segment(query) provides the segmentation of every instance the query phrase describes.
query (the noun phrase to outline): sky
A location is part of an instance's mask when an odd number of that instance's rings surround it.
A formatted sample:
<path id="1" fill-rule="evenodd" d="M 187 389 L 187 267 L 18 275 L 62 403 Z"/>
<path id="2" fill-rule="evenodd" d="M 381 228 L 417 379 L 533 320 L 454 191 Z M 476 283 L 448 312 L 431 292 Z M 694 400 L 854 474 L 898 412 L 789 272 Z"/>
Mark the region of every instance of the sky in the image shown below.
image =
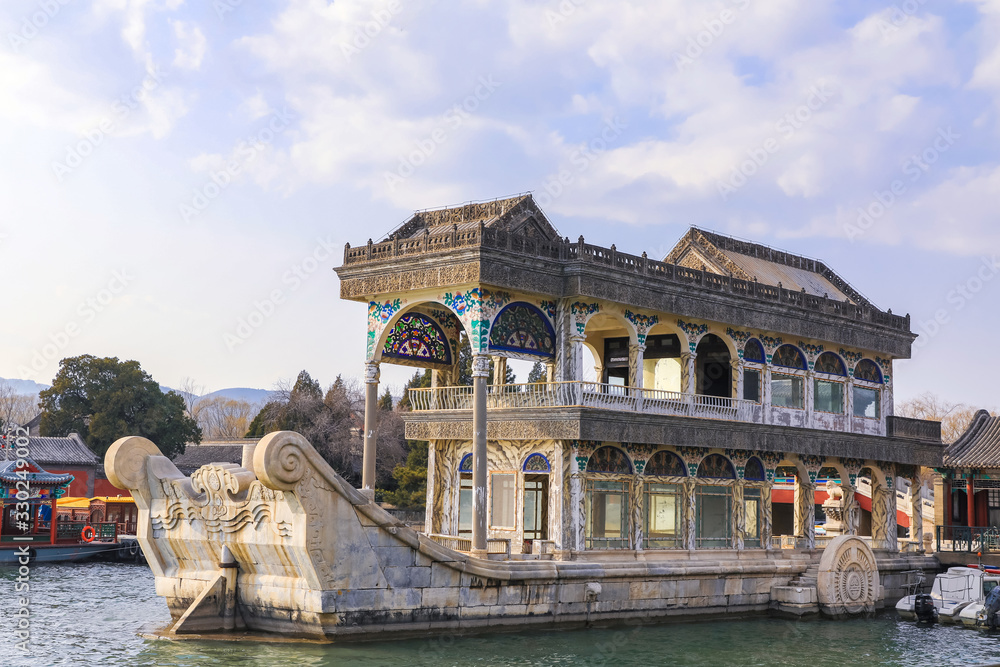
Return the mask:
<path id="1" fill-rule="evenodd" d="M 51 383 L 61 358 L 81 354 L 136 359 L 158 382 L 173 387 L 190 377 L 207 391 L 236 386 L 267 388 L 306 369 L 322 383 L 364 373 L 366 306 L 340 300 L 335 267 L 342 263 L 344 245 L 378 241 L 417 210 L 531 192 L 562 235 L 662 259 L 691 224 L 822 259 L 881 308 L 911 315 L 919 339 L 913 359 L 895 366 L 897 401 L 929 391 L 978 406 L 997 406 L 995 337 L 1000 325 L 1000 232 L 996 206 L 1000 167 L 1000 0 L 874 2 L 819 0 L 624 1 L 572 0 L 4 0 L 0 8 L 0 265 L 6 318 L 0 330 L 0 376 Z M 412 370 L 388 367 L 382 381 L 400 387 Z"/>

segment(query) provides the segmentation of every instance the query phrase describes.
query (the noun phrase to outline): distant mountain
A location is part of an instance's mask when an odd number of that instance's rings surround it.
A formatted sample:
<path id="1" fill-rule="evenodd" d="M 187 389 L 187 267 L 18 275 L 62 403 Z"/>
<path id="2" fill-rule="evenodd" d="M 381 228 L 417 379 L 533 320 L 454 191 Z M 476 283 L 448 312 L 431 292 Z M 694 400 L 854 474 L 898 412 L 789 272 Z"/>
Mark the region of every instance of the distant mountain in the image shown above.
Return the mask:
<path id="1" fill-rule="evenodd" d="M 0 378 L 0 383 L 6 383 L 12 386 L 17 393 L 27 395 L 35 395 L 39 392 L 50 387 L 50 385 L 42 384 L 30 380 L 10 379 Z"/>
<path id="2" fill-rule="evenodd" d="M 212 392 L 201 397 L 201 399 L 212 398 L 220 396 L 232 400 L 242 400 L 254 404 L 264 404 L 273 397 L 275 392 L 261 389 L 245 388 L 228 388 Z"/>

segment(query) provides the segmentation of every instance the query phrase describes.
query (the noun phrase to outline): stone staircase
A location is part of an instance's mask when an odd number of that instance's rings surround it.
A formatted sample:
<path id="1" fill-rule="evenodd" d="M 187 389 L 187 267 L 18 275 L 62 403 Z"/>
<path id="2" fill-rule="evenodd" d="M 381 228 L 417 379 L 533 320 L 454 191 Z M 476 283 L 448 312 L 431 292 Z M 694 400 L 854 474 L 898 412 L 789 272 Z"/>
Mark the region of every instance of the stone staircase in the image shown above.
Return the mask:
<path id="1" fill-rule="evenodd" d="M 817 586 L 819 567 L 819 563 L 811 563 L 803 573 L 789 582 L 787 586 L 775 586 L 771 588 L 771 608 L 779 612 L 800 617 L 811 614 L 819 613 Z"/>

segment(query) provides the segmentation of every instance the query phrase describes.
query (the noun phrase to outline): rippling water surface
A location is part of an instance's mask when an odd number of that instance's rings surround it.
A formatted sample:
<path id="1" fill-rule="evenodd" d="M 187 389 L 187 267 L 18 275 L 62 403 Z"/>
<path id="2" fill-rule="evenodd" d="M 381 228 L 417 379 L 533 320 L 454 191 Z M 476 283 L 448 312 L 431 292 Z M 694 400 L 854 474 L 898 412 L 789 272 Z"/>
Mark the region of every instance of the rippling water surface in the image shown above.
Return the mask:
<path id="1" fill-rule="evenodd" d="M 543 632 L 351 645 L 279 644 L 145 640 L 136 634 L 141 630 L 164 626 L 169 619 L 164 601 L 154 595 L 153 578 L 146 566 L 101 564 L 33 566 L 32 574 L 32 657 L 21 657 L 14 647 L 14 570 L 0 567 L 0 665 L 47 665 L 296 667 L 301 666 L 444 667 L 468 665 L 512 667 L 634 665 L 840 667 L 844 665 L 898 665 L 908 667 L 948 665 L 983 665 L 1000 663 L 1000 637 L 953 627 L 918 628 L 913 624 L 898 622 L 891 611 L 871 620 L 794 622 L 767 618 L 658 625 L 587 631 Z"/>

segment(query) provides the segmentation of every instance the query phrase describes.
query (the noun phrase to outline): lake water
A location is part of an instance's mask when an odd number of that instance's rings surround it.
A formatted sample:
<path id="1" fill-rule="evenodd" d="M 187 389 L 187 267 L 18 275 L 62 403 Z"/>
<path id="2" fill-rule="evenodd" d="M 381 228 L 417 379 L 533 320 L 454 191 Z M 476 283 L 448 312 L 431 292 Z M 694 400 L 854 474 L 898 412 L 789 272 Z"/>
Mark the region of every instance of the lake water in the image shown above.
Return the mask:
<path id="1" fill-rule="evenodd" d="M 540 632 L 348 645 L 266 644 L 251 642 L 174 642 L 142 639 L 137 632 L 169 622 L 165 602 L 154 594 L 153 577 L 146 566 L 110 564 L 36 565 L 31 571 L 32 657 L 22 657 L 15 648 L 15 571 L 0 567 L 0 666 L 78 665 L 203 667 L 208 666 L 274 667 L 297 666 L 445 667 L 471 665 L 512 667 L 681 665 L 688 666 L 772 666 L 841 667 L 845 665 L 878 665 L 923 666 L 1000 664 L 1000 637 L 954 627 L 923 628 L 897 621 L 892 611 L 872 619 L 848 621 L 790 621 L 760 617 L 751 619 L 558 632 Z"/>

